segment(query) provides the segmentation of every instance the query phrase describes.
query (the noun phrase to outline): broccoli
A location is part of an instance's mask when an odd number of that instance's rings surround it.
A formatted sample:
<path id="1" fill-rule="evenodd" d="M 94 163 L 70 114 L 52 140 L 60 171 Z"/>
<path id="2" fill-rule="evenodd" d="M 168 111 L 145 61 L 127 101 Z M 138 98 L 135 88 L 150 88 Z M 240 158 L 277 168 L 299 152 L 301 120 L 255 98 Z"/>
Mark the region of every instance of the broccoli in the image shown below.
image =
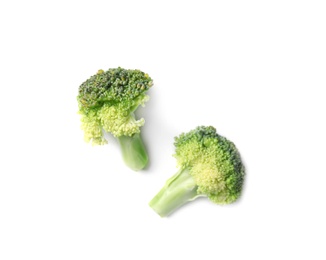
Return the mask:
<path id="1" fill-rule="evenodd" d="M 149 205 L 162 217 L 166 216 L 184 204 L 201 196 L 205 196 L 215 203 L 220 204 L 228 204 L 234 202 L 240 195 L 244 178 L 245 171 L 238 151 L 234 144 L 230 141 L 216 133 L 216 129 L 211 126 L 201 126 L 187 133 L 183 133 L 178 137 L 176 137 L 174 145 L 176 149 L 174 157 L 177 159 L 177 163 L 179 167 L 179 171 L 167 181 L 165 185 L 154 198 L 150 201 Z"/>
<path id="2" fill-rule="evenodd" d="M 104 133 L 108 132 L 118 139 L 121 149 L 123 158 L 126 164 L 132 169 L 136 171 L 145 167 L 149 159 L 140 135 L 140 128 L 145 122 L 143 118 L 136 120 L 134 113 L 139 105 L 143 105 L 149 98 L 146 92 L 153 84 L 152 80 L 148 75 L 141 71 L 137 70 L 128 70 L 118 67 L 106 71 L 100 70 L 80 85 L 77 99 L 79 107 L 79 113 L 81 116 L 81 127 L 84 131 L 84 137 L 86 142 L 90 142 L 94 145 L 99 145 L 106 144 L 107 140 L 104 137 Z"/>

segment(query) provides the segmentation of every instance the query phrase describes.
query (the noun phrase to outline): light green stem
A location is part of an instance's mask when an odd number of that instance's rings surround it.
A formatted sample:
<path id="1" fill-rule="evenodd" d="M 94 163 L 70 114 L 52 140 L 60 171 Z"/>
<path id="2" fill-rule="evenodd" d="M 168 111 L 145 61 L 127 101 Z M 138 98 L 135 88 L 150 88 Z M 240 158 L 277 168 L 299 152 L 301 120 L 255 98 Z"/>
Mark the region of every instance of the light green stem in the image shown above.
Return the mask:
<path id="1" fill-rule="evenodd" d="M 147 164 L 148 162 L 148 156 L 144 145 L 140 136 L 140 134 L 135 134 L 131 136 L 121 136 L 117 138 L 119 142 L 121 148 L 123 159 L 127 166 L 136 171 L 143 169 Z"/>
<path id="2" fill-rule="evenodd" d="M 164 217 L 170 214 L 175 210 L 188 202 L 193 200 L 198 197 L 197 190 L 197 186 L 193 178 L 189 173 L 188 169 L 182 169 L 169 179 L 167 181 L 165 185 L 155 197 L 150 201 L 149 205 L 162 217 Z"/>

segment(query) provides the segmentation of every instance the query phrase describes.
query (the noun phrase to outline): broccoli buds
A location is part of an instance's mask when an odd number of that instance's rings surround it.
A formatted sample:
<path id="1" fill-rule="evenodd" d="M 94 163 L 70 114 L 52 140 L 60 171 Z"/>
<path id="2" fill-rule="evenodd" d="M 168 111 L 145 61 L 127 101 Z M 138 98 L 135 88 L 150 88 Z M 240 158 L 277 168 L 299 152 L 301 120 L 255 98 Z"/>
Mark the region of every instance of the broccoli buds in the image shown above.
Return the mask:
<path id="1" fill-rule="evenodd" d="M 187 133 L 183 133 L 175 139 L 175 156 L 179 171 L 169 179 L 159 193 L 148 204 L 162 217 L 169 215 L 176 209 L 200 196 L 207 197 L 216 204 L 228 204 L 237 200 L 241 193 L 245 172 L 239 153 L 233 143 L 217 133 L 214 127 L 201 126 Z M 136 171 L 144 168 L 148 162 L 148 156 L 140 134 L 140 129 L 144 124 L 144 118 L 136 119 L 134 113 L 137 108 L 145 103 L 149 98 L 146 94 L 147 90 L 153 85 L 152 79 L 146 74 L 138 70 L 127 70 L 119 67 L 105 71 L 101 70 L 83 83 L 79 88 L 79 93 L 77 97 L 85 141 L 90 142 L 94 145 L 101 145 L 108 142 L 104 137 L 105 132 L 111 133 L 119 142 L 125 163 L 132 169 Z"/>
<path id="2" fill-rule="evenodd" d="M 234 202 L 240 195 L 244 177 L 244 168 L 239 154 L 234 144 L 225 138 L 217 134 L 215 128 L 201 126 L 187 133 L 184 133 L 175 138 L 175 143 L 176 151 L 175 156 L 180 170 L 171 178 L 166 183 L 162 189 L 152 200 L 149 205 L 160 215 L 163 217 L 168 215 L 181 206 L 189 201 L 193 200 L 200 196 L 205 196 L 215 203 L 220 204 L 228 204 Z"/>
<path id="3" fill-rule="evenodd" d="M 147 90 L 153 85 L 152 79 L 146 74 L 138 70 L 128 70 L 120 68 L 106 70 L 101 70 L 83 83 L 79 88 L 79 93 L 77 97 L 79 108 L 79 113 L 81 116 L 82 128 L 84 132 L 85 141 L 90 142 L 94 145 L 101 145 L 107 143 L 103 134 L 103 130 L 110 133 L 119 140 L 124 160 L 127 165 L 134 170 L 139 170 L 143 168 L 147 165 L 148 159 L 147 153 L 140 137 L 140 127 L 144 125 L 145 121 L 143 118 L 138 120 L 134 117 L 134 112 L 139 105 L 143 105 L 149 98 L 146 94 Z"/>

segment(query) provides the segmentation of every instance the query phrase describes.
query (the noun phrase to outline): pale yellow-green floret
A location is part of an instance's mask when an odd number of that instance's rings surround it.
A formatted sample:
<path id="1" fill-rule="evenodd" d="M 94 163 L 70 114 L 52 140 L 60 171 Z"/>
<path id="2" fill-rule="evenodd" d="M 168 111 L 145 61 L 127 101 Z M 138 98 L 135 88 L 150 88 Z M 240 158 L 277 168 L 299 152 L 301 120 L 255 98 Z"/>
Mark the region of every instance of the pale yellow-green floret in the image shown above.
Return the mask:
<path id="1" fill-rule="evenodd" d="M 98 117 L 102 125 L 104 130 L 111 133 L 116 137 L 123 136 L 121 135 L 127 136 L 131 136 L 136 133 L 140 133 L 140 127 L 144 125 L 145 121 L 142 117 L 140 120 L 135 120 L 134 116 L 127 111 L 125 111 L 120 107 L 121 103 L 113 106 L 105 105 L 98 111 Z"/>
<path id="2" fill-rule="evenodd" d="M 100 70 L 94 75 L 81 84 L 77 98 L 79 106 L 79 113 L 81 116 L 81 127 L 84 131 L 84 135 L 85 141 L 90 142 L 94 145 L 99 145 L 107 143 L 106 139 L 104 138 L 103 131 L 110 132 L 114 137 L 127 136 L 131 136 L 140 133 L 140 128 L 144 125 L 145 121 L 143 118 L 136 120 L 133 112 L 140 106 L 144 106 L 144 104 L 149 98 L 145 93 L 153 84 L 152 79 L 145 73 L 139 70 L 127 70 L 119 67 L 119 68 L 110 69 L 106 71 Z"/>
<path id="3" fill-rule="evenodd" d="M 136 120 L 133 113 L 134 108 L 144 104 L 149 98 L 147 95 L 142 95 L 137 99 L 133 101 L 129 102 L 123 102 L 117 103 L 113 105 L 109 104 L 104 104 L 102 107 L 88 110 L 88 113 L 81 113 L 82 117 L 81 120 L 82 124 L 82 128 L 84 131 L 84 135 L 85 141 L 90 142 L 94 145 L 99 145 L 106 144 L 107 140 L 104 138 L 103 131 L 110 132 L 113 136 L 117 137 L 124 136 L 131 136 L 137 133 L 140 133 L 140 128 L 144 125 L 145 121 L 143 118 Z"/>
<path id="4" fill-rule="evenodd" d="M 239 154 L 233 143 L 229 141 L 225 138 L 216 134 L 215 129 L 211 127 L 199 127 L 194 130 L 177 138 L 175 143 L 176 147 L 176 152 L 175 156 L 180 168 L 187 168 L 190 174 L 196 182 L 198 195 L 205 195 L 210 198 L 213 202 L 220 204 L 227 204 L 233 202 L 239 197 L 243 180 L 244 170 Z"/>
<path id="5" fill-rule="evenodd" d="M 175 140 L 174 144 L 176 149 L 174 156 L 177 160 L 179 171 L 168 180 L 164 186 L 150 202 L 149 204 L 159 215 L 163 217 L 168 215 L 181 206 L 199 197 L 207 197 L 216 204 L 228 204 L 237 200 L 240 196 L 245 173 L 243 165 L 238 151 L 233 143 L 217 133 L 215 128 L 211 126 L 200 126 L 188 132 L 180 134 Z"/>
<path id="6" fill-rule="evenodd" d="M 182 150 L 179 150 L 180 154 L 177 158 L 179 166 L 183 165 L 183 168 L 186 164 L 190 168 L 189 172 L 193 177 L 198 187 L 197 191 L 199 194 L 202 193 L 214 195 L 218 194 L 225 188 L 223 164 L 222 165 L 218 163 L 220 158 L 216 157 L 220 157 L 217 153 L 217 148 L 214 142 L 210 142 L 209 147 L 205 146 L 200 142 L 194 140 L 187 143 L 182 146 Z"/>
<path id="7" fill-rule="evenodd" d="M 107 143 L 106 139 L 103 137 L 102 128 L 100 121 L 97 116 L 97 115 L 96 111 L 89 111 L 89 113 L 87 114 L 81 114 L 81 127 L 84 132 L 84 139 L 86 142 L 90 142 L 94 145 L 101 145 Z"/>

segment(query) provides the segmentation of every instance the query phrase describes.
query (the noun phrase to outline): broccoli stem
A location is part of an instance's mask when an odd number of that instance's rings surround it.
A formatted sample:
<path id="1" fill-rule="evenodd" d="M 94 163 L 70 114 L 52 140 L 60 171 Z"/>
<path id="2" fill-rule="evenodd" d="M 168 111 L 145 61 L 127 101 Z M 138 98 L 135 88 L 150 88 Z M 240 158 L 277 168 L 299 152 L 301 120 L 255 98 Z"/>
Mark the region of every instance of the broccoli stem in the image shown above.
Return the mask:
<path id="1" fill-rule="evenodd" d="M 143 169 L 147 164 L 148 162 L 148 156 L 144 145 L 141 138 L 140 134 L 135 134 L 131 136 L 121 136 L 117 138 L 119 142 L 121 148 L 122 154 L 125 164 L 131 168 L 132 169 L 136 171 Z"/>
<path id="2" fill-rule="evenodd" d="M 197 186 L 193 178 L 189 173 L 189 170 L 186 168 L 181 168 L 175 175 L 168 179 L 165 185 L 154 198 L 150 201 L 149 205 L 162 217 L 164 217 L 170 214 L 175 210 L 188 202 L 193 200 L 199 196 L 197 193 Z"/>

